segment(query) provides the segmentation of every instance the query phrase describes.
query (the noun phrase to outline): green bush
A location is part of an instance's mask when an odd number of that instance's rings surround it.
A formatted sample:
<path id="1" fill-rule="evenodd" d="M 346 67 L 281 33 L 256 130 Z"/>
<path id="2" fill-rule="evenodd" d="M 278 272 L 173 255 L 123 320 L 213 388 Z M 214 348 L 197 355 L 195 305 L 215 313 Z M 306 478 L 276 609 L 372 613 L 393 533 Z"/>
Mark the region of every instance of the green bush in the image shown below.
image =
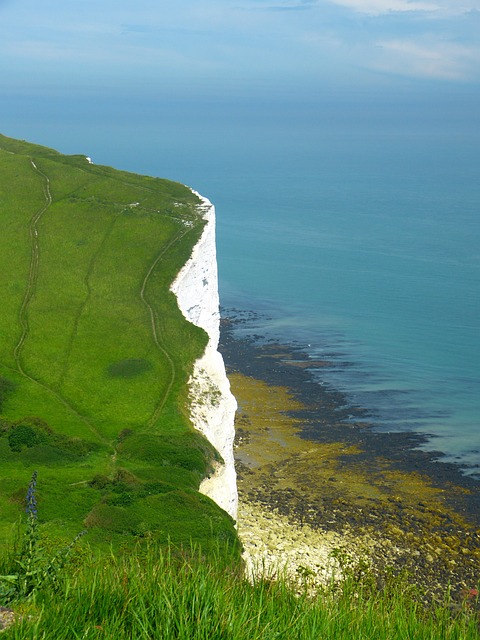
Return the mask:
<path id="1" fill-rule="evenodd" d="M 25 447 L 30 448 L 36 445 L 41 444 L 47 441 L 47 437 L 45 433 L 35 429 L 31 426 L 24 424 L 13 426 L 8 435 L 8 440 L 10 448 L 13 452 L 21 452 Z"/>
<path id="2" fill-rule="evenodd" d="M 86 456 L 93 451 L 99 448 L 97 444 L 77 437 L 71 437 L 54 432 L 44 421 L 36 417 L 28 417 L 16 423 L 6 424 L 0 435 L 6 435 L 10 451 L 17 454 L 21 452 L 23 461 L 34 465 L 43 464 L 53 464 L 74 462 Z"/>

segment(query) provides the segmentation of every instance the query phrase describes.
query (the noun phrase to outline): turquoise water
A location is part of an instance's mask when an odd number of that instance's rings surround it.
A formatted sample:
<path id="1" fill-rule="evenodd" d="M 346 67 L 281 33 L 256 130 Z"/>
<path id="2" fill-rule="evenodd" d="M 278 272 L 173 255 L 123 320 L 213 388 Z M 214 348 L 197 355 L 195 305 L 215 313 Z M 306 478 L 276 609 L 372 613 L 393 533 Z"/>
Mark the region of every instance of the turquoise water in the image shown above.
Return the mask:
<path id="1" fill-rule="evenodd" d="M 277 109 L 263 105 L 164 103 L 145 107 L 138 98 L 109 120 L 99 105 L 70 106 L 66 113 L 40 102 L 35 112 L 23 101 L 25 116 L 21 122 L 7 108 L 4 133 L 74 153 L 83 152 L 97 162 L 138 172 L 167 177 L 189 184 L 216 204 L 220 292 L 223 306 L 258 311 L 266 316 L 256 324 L 263 332 L 304 344 L 314 357 L 322 357 L 338 365 L 321 370 L 322 381 L 346 392 L 352 402 L 369 408 L 379 430 L 412 430 L 435 435 L 427 445 L 472 471 L 480 464 L 480 130 L 476 115 L 459 113 L 458 106 L 423 105 L 406 113 L 389 105 L 364 105 L 359 112 L 355 104 L 287 105 Z M 144 118 L 131 117 L 141 106 Z"/>
<path id="2" fill-rule="evenodd" d="M 274 164 L 255 178 L 246 202 L 237 201 L 226 210 L 234 212 L 219 228 L 219 247 L 223 249 L 223 298 L 226 303 L 249 305 L 270 312 L 276 332 L 309 344 L 314 356 L 330 355 L 331 360 L 350 365 L 319 373 L 331 384 L 348 392 L 352 401 L 371 409 L 381 429 L 410 429 L 437 435 L 428 445 L 474 466 L 480 461 L 480 375 L 479 302 L 480 282 L 480 188 L 474 174 L 480 167 L 474 140 L 438 137 L 434 134 L 417 136 L 385 134 L 372 141 L 369 135 L 345 136 L 338 134 L 305 139 L 293 166 L 288 156 L 277 157 Z"/>

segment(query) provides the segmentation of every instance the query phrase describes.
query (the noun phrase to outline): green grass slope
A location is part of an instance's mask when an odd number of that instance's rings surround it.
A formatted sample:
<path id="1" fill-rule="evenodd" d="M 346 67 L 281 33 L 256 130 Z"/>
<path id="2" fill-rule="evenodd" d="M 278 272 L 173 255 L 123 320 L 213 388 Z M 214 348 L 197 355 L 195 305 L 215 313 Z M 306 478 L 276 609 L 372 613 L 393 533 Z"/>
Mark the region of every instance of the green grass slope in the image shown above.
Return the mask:
<path id="1" fill-rule="evenodd" d="M 201 355 L 208 337 L 184 319 L 169 288 L 201 234 L 204 223 L 197 212 L 198 198 L 184 185 L 90 164 L 84 156 L 66 156 L 49 149 L 0 135 L 0 514 L 0 539 L 5 540 L 22 511 L 25 493 L 33 470 L 38 470 L 39 517 L 45 532 L 66 538 L 86 526 L 89 540 L 100 546 L 146 536 L 179 544 L 195 540 L 205 548 L 237 544 L 232 520 L 210 500 L 198 493 L 199 482 L 208 473 L 217 454 L 201 435 L 193 430 L 188 417 L 186 383 L 195 359 Z"/>

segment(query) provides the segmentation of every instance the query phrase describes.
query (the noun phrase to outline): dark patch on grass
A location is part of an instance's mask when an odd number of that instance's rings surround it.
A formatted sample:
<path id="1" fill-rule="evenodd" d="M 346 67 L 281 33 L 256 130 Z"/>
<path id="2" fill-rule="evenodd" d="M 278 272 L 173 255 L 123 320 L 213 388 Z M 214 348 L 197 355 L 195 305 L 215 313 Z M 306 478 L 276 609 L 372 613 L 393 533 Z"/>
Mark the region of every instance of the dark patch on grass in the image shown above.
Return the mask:
<path id="1" fill-rule="evenodd" d="M 3 405 L 8 396 L 14 391 L 15 386 L 13 382 L 6 378 L 0 375 L 0 413 L 3 409 Z"/>
<path id="2" fill-rule="evenodd" d="M 116 377 L 129 378 L 138 376 L 152 369 L 152 363 L 146 359 L 138 358 L 130 358 L 118 361 L 109 365 L 108 370 L 108 374 L 112 377 Z"/>

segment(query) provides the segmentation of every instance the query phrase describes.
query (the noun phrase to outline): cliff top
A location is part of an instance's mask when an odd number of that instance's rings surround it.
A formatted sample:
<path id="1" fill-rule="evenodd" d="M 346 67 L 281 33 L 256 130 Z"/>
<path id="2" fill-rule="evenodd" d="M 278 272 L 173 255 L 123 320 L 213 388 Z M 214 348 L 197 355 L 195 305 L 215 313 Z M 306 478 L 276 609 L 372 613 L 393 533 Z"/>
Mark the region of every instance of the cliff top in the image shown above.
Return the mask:
<path id="1" fill-rule="evenodd" d="M 207 335 L 184 318 L 169 287 L 197 243 L 204 227 L 199 197 L 185 186 L 166 180 L 138 175 L 95 164 L 85 155 L 63 155 L 54 150 L 0 135 L 0 211 L 2 230 L 0 242 L 0 336 L 0 507 L 2 514 L 0 534 L 4 539 L 22 510 L 22 500 L 34 469 L 38 471 L 41 521 L 52 535 L 70 536 L 86 525 L 90 541 L 102 545 L 148 534 L 159 541 L 189 544 L 192 539 L 207 547 L 221 540 L 237 543 L 232 521 L 212 501 L 197 492 L 201 481 L 211 470 L 218 454 L 203 436 L 192 429 L 187 408 L 187 382 L 195 360 L 204 352 Z"/>

